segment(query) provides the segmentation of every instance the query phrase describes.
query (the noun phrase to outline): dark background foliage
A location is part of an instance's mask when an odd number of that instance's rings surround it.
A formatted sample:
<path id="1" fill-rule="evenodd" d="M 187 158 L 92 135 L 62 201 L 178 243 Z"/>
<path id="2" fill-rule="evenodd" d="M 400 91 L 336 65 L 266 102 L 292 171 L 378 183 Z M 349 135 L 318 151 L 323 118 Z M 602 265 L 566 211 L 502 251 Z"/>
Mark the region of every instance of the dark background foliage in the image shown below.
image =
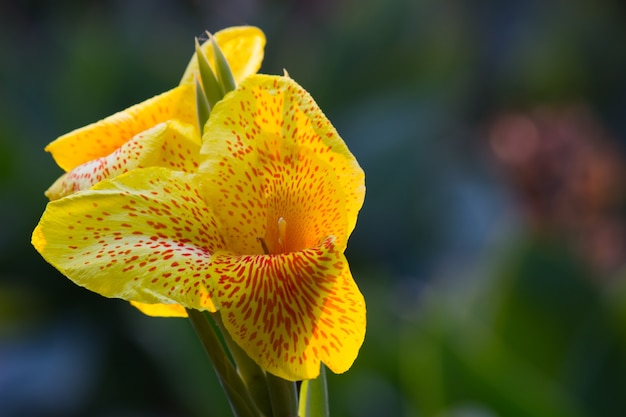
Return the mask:
<path id="1" fill-rule="evenodd" d="M 622 2 L 606 0 L 539 1 L 301 0 L 170 1 L 115 0 L 103 1 L 1 1 L 0 7 L 0 416 L 223 416 L 229 408 L 187 320 L 145 318 L 123 301 L 105 299 L 72 284 L 41 259 L 28 242 L 47 201 L 42 193 L 61 172 L 42 148 L 58 136 L 176 86 L 193 49 L 193 37 L 231 25 L 252 24 L 263 28 L 268 39 L 262 73 L 288 73 L 313 95 L 361 163 L 367 175 L 367 199 L 347 251 L 353 272 L 368 302 L 368 334 L 358 359 L 347 375 L 330 376 L 331 408 L 335 416 L 622 416 L 626 407 L 626 320 L 624 147 L 626 138 L 626 9 Z"/>

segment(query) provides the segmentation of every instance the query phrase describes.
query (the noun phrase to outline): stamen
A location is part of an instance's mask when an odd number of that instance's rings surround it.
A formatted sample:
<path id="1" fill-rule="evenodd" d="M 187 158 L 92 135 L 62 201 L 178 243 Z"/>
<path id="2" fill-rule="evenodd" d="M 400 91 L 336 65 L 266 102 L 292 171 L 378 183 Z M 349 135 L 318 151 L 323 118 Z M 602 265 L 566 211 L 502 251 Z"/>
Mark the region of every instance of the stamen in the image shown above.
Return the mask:
<path id="1" fill-rule="evenodd" d="M 286 230 L 287 224 L 286 220 L 282 217 L 281 216 L 278 220 L 278 242 L 283 252 L 285 251 L 286 241 Z"/>
<path id="2" fill-rule="evenodd" d="M 269 253 L 269 251 L 264 239 L 261 237 L 257 237 L 257 242 L 258 240 L 261 245 L 264 253 L 266 255 L 270 254 Z"/>

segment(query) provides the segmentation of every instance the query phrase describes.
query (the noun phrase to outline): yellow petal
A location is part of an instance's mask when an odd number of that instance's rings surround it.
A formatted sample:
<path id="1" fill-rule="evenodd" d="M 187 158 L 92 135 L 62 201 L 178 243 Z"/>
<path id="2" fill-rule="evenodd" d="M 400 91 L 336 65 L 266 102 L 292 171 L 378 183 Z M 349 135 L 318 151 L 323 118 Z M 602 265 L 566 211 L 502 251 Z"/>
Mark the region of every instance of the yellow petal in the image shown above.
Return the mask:
<path id="1" fill-rule="evenodd" d="M 321 161 L 310 150 L 282 141 L 279 137 L 268 135 L 258 135 L 255 140 L 245 141 L 233 136 L 209 135 L 207 147 L 210 151 L 200 168 L 203 178 L 203 194 L 219 218 L 222 228 L 221 233 L 226 238 L 228 250 L 238 254 L 261 254 L 265 251 L 258 239 L 262 239 L 271 254 L 299 251 L 317 245 L 329 235 L 336 236 L 336 246 L 343 251 L 347 242 L 347 222 L 345 210 L 345 197 L 331 167 Z"/>
<path id="2" fill-rule="evenodd" d="M 329 237 L 319 247 L 278 255 L 254 255 L 234 256 L 224 253 L 216 253 L 210 266 L 218 288 L 215 293 L 225 326 L 233 338 L 251 358 L 267 371 L 287 380 L 299 380 L 317 378 L 321 360 L 335 373 L 345 372 L 355 360 L 365 335 L 365 302 L 352 278 L 344 256 L 335 250 L 333 238 Z"/>
<path id="3" fill-rule="evenodd" d="M 176 304 L 150 304 L 142 303 L 131 301 L 131 305 L 132 305 L 138 309 L 143 313 L 149 316 L 158 317 L 187 317 L 187 313 L 184 307 L 180 305 Z"/>
<path id="4" fill-rule="evenodd" d="M 90 125 L 80 128 L 60 137 L 48 145 L 45 150 L 52 153 L 53 158 L 62 169 L 69 171 L 77 166 L 94 159 L 107 156 L 136 135 L 158 124 L 171 119 L 175 119 L 194 126 L 197 122 L 194 85 L 184 85 L 147 100 Z"/>
<path id="5" fill-rule="evenodd" d="M 238 157 L 251 149 L 260 148 L 259 143 L 277 142 L 281 146 L 293 146 L 307 149 L 333 170 L 337 181 L 345 196 L 345 210 L 347 218 L 347 234 L 351 233 L 356 223 L 357 215 L 363 203 L 365 193 L 364 174 L 358 163 L 334 128 L 308 93 L 294 81 L 287 77 L 260 75 L 252 75 L 242 82 L 238 88 L 215 106 L 205 129 L 202 152 L 210 154 L 218 141 L 230 141 L 232 150 L 229 152 Z"/>
<path id="6" fill-rule="evenodd" d="M 214 218 L 198 192 L 200 179 L 195 175 L 159 167 L 133 170 L 114 179 L 101 182 L 92 188 L 49 203 L 32 237 L 32 244 L 46 260 L 75 283 L 104 296 L 151 304 L 180 304 L 186 307 L 214 311 L 207 269 L 213 252 L 223 247 Z"/>
<path id="7" fill-rule="evenodd" d="M 264 54 L 264 48 L 266 41 L 264 33 L 258 28 L 250 26 L 240 26 L 225 29 L 218 32 L 213 35 L 230 66 L 235 81 L 239 82 L 248 76 L 257 72 L 261 65 Z M 180 84 L 193 84 L 199 72 L 197 58 L 194 54 L 187 67 L 181 80 Z M 214 70 L 215 68 L 213 49 L 210 41 L 206 41 L 200 47 Z"/>
<path id="8" fill-rule="evenodd" d="M 54 200 L 91 187 L 102 180 L 115 177 L 134 168 L 157 166 L 162 166 L 184 171 L 191 172 L 199 166 L 200 158 L 200 139 L 195 125 L 184 124 L 174 120 L 170 120 L 140 133 L 122 145 L 109 155 L 83 163 L 62 176 L 46 191 L 46 195 L 49 199 Z"/>

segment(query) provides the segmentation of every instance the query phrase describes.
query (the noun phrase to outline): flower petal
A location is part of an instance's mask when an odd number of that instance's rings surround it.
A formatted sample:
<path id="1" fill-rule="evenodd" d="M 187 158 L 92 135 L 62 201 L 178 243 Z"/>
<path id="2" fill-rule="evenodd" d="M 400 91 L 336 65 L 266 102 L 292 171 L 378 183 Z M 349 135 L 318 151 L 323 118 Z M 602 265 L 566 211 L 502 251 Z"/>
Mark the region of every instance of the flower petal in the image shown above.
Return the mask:
<path id="1" fill-rule="evenodd" d="M 109 155 L 83 163 L 62 176 L 46 191 L 46 196 L 52 200 L 60 198 L 80 190 L 87 189 L 105 179 L 114 177 L 138 167 L 163 166 L 178 170 L 191 172 L 198 167 L 200 159 L 200 139 L 195 125 L 184 124 L 174 120 L 170 120 L 138 134 L 122 145 Z"/>
<path id="2" fill-rule="evenodd" d="M 347 214 L 348 234 L 354 229 L 358 213 L 363 203 L 365 193 L 364 174 L 358 163 L 334 128 L 308 93 L 294 81 L 287 77 L 263 75 L 258 74 L 249 77 L 243 81 L 236 91 L 226 96 L 214 109 L 205 130 L 202 153 L 211 153 L 218 141 L 230 141 L 232 149 L 238 156 L 271 140 L 307 149 L 328 166 L 332 167 L 340 187 L 345 195 L 345 210 Z"/>
<path id="3" fill-rule="evenodd" d="M 332 169 L 307 149 L 283 142 L 279 137 L 268 135 L 259 135 L 256 141 L 246 141 L 237 136 L 212 134 L 205 137 L 210 151 L 199 170 L 205 180 L 203 184 L 203 194 L 219 218 L 229 250 L 237 254 L 261 254 L 265 251 L 258 239 L 262 239 L 270 254 L 298 251 L 318 245 L 329 235 L 336 236 L 336 246 L 341 250 L 345 249 L 347 241 L 347 221 L 345 211 L 345 196 Z M 235 122 L 228 117 L 224 122 L 229 125 Z"/>
<path id="4" fill-rule="evenodd" d="M 365 333 L 365 304 L 362 296 L 352 278 L 345 257 L 335 249 L 332 237 L 328 237 L 321 245 L 304 251 L 275 255 L 250 255 L 234 256 L 221 252 L 215 254 L 210 266 L 218 289 L 215 293 L 225 326 L 233 338 L 253 360 L 269 372 L 287 380 L 299 380 L 317 378 L 321 360 L 335 373 L 345 372 L 353 363 L 363 342 Z"/>
<path id="5" fill-rule="evenodd" d="M 110 154 L 137 134 L 146 130 L 162 122 L 172 119 L 177 119 L 181 122 L 195 125 L 197 121 L 194 85 L 183 85 L 131 107 L 90 125 L 80 128 L 58 138 L 47 146 L 45 150 L 51 153 L 58 165 L 67 172 L 81 164 Z"/>
<path id="6" fill-rule="evenodd" d="M 239 26 L 225 29 L 218 32 L 213 35 L 230 66 L 235 81 L 239 82 L 248 76 L 257 72 L 261 65 L 264 55 L 264 48 L 266 41 L 264 33 L 258 28 L 250 26 Z M 199 72 L 197 58 L 194 54 L 187 67 L 181 80 L 180 84 L 193 84 L 198 73 Z M 215 69 L 213 49 L 210 41 L 206 41 L 200 47 L 209 61 L 213 69 Z"/>
<path id="7" fill-rule="evenodd" d="M 195 175 L 159 167 L 133 170 L 112 180 L 105 180 L 92 188 L 49 203 L 32 237 L 32 243 L 44 258 L 75 283 L 104 296 L 151 304 L 180 304 L 186 307 L 214 311 L 207 269 L 213 252 L 223 247 L 213 216 L 198 193 L 200 179 Z"/>
<path id="8" fill-rule="evenodd" d="M 151 304 L 141 303 L 134 301 L 129 302 L 139 310 L 143 313 L 149 316 L 158 317 L 186 317 L 188 316 L 185 308 L 178 304 Z"/>

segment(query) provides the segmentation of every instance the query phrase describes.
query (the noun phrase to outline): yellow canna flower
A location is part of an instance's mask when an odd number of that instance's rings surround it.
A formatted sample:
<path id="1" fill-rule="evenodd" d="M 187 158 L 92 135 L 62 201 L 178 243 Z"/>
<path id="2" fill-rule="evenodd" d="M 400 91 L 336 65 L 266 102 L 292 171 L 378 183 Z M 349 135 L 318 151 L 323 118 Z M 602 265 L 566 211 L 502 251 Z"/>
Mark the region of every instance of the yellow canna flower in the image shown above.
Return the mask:
<path id="1" fill-rule="evenodd" d="M 190 61 L 179 86 L 171 90 L 97 122 L 59 137 L 45 148 L 53 157 L 59 166 L 67 172 L 46 191 L 46 195 L 52 200 L 89 187 L 106 178 L 110 178 L 134 168 L 154 165 L 173 166 L 183 169 L 198 161 L 185 161 L 189 154 L 171 151 L 171 137 L 187 150 L 193 142 L 197 148 L 200 144 L 200 133 L 197 127 L 195 77 L 199 74 L 195 54 Z M 239 81 L 256 72 L 262 63 L 265 38 L 261 29 L 245 26 L 229 28 L 216 33 L 214 38 L 231 66 L 235 80 Z M 208 41 L 202 45 L 203 52 L 212 57 L 212 43 Z M 176 126 L 156 126 L 176 119 Z"/>
<path id="2" fill-rule="evenodd" d="M 44 258 L 76 283 L 108 297 L 117 297 L 142 303 L 177 305 L 207 311 L 221 310 L 224 326 L 243 350 L 265 370 L 287 380 L 313 379 L 318 376 L 321 361 L 337 374 L 346 371 L 355 360 L 365 335 L 365 304 L 343 253 L 365 196 L 364 174 L 352 154 L 306 90 L 287 77 L 252 75 L 215 106 L 205 128 L 202 149 L 205 158 L 196 173 L 156 167 L 135 170 L 97 184 L 92 189 L 49 203 L 31 241 Z"/>

